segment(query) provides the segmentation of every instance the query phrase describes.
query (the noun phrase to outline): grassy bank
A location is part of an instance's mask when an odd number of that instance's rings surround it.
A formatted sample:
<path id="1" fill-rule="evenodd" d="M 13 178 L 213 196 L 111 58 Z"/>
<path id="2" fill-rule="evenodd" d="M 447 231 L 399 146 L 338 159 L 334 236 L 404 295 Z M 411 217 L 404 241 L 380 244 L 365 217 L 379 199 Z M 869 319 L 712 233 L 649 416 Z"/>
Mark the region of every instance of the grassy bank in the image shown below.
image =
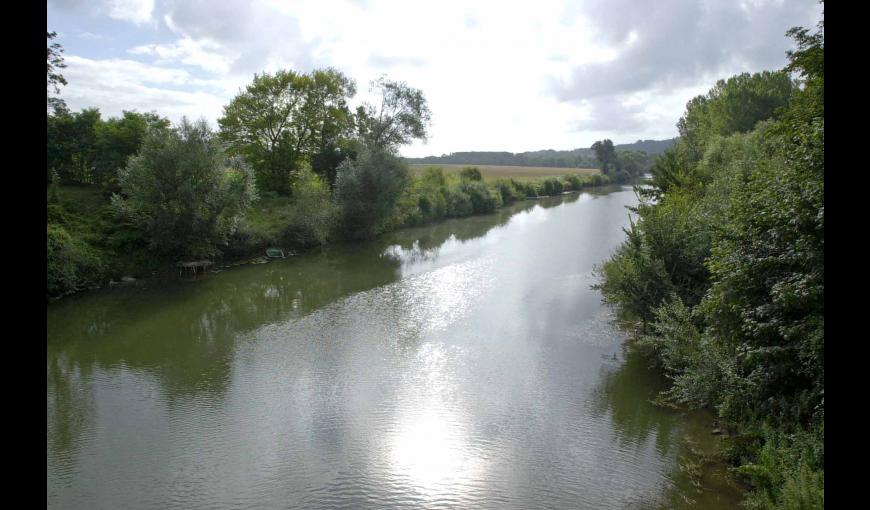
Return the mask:
<path id="1" fill-rule="evenodd" d="M 98 288 L 126 276 L 137 278 L 175 271 L 177 259 L 157 256 L 149 247 L 148 238 L 140 228 L 123 220 L 112 205 L 108 193 L 95 186 L 60 186 L 49 191 L 48 216 L 48 298 L 55 298 L 76 292 Z M 557 195 L 561 193 L 611 183 L 609 176 L 598 174 L 548 176 L 550 177 L 479 180 L 460 177 L 459 173 L 430 168 L 419 172 L 413 172 L 386 227 L 389 230 L 435 222 L 443 219 L 490 213 L 499 208 L 530 197 Z M 225 263 L 263 255 L 266 247 L 279 247 L 288 252 L 297 252 L 327 243 L 344 241 L 332 198 L 316 190 L 310 193 L 302 191 L 291 197 L 264 192 L 241 220 L 236 231 L 221 249 L 221 258 Z"/>
<path id="2" fill-rule="evenodd" d="M 494 181 L 500 179 L 537 179 L 570 175 L 593 175 L 601 173 L 599 169 L 591 168 L 547 167 L 516 166 L 498 165 L 473 165 L 481 171 L 484 182 Z M 436 167 L 441 168 L 446 175 L 458 175 L 462 169 L 472 165 L 452 164 L 411 164 L 409 167 L 413 175 L 421 175 L 427 168 Z"/>

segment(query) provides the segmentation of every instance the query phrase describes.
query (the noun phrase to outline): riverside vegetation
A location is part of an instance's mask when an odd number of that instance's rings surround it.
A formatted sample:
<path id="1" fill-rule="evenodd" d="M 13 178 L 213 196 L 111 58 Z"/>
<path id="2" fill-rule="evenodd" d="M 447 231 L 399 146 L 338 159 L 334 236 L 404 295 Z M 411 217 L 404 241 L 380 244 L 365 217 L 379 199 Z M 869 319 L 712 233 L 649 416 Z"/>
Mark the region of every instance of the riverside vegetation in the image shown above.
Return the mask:
<path id="1" fill-rule="evenodd" d="M 713 408 L 727 434 L 724 453 L 752 489 L 744 505 L 754 509 L 807 509 L 824 507 L 824 40 L 822 20 L 815 33 L 800 27 L 788 31 L 798 44 L 784 71 L 739 75 L 719 82 L 708 94 L 691 99 L 679 124 L 680 142 L 658 159 L 652 170 L 652 185 L 638 190 L 642 199 L 623 245 L 599 268 L 600 288 L 607 302 L 617 305 L 625 317 L 637 324 L 639 333 L 632 345 L 665 371 L 672 386 L 659 397 L 664 404 Z"/>
<path id="2" fill-rule="evenodd" d="M 140 276 L 173 268 L 177 261 L 220 257 L 239 258 L 262 253 L 267 246 L 278 246 L 293 251 L 337 241 L 366 239 L 400 227 L 489 212 L 523 198 L 557 194 L 586 187 L 626 181 L 648 170 L 649 160 L 638 153 L 618 153 L 608 139 L 598 145 L 602 173 L 485 181 L 474 166 L 454 176 L 435 166 L 414 174 L 397 154 L 400 147 L 416 139 L 425 139 L 431 115 L 422 91 L 382 77 L 371 85 L 381 98 L 379 106 L 364 104 L 352 112 L 347 103 L 357 90 L 353 81 L 335 69 L 319 69 L 306 74 L 289 71 L 260 74 L 224 108 L 217 133 L 204 121 L 183 120 L 176 126 L 156 113 L 125 111 L 121 117 L 103 120 L 95 107 L 72 113 L 58 97 L 53 97 L 66 82 L 60 71 L 65 67 L 60 44 L 48 46 L 47 189 L 47 292 L 49 299 L 97 286 L 126 275 Z"/>

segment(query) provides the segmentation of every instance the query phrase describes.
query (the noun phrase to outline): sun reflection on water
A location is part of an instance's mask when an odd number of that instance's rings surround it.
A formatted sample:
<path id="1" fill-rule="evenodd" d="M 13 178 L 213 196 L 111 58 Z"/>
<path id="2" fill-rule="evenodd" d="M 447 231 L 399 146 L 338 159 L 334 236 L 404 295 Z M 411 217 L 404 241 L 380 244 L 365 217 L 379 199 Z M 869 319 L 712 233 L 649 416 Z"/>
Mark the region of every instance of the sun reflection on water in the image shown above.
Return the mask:
<path id="1" fill-rule="evenodd" d="M 417 357 L 420 370 L 414 384 L 409 385 L 407 398 L 414 403 L 398 417 L 395 432 L 390 439 L 389 452 L 390 468 L 396 478 L 409 485 L 417 492 L 431 499 L 441 496 L 460 497 L 464 487 L 470 487 L 481 475 L 483 461 L 470 446 L 461 406 L 456 405 L 455 386 L 451 379 L 451 371 L 457 352 L 448 350 L 441 344 L 428 343 L 421 347 Z"/>

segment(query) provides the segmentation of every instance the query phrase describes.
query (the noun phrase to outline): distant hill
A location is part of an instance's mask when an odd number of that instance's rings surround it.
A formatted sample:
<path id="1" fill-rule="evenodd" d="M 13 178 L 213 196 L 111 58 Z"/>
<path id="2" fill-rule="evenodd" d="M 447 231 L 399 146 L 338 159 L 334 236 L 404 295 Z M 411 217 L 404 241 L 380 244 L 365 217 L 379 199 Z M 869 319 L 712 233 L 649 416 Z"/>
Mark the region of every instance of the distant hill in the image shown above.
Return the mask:
<path id="1" fill-rule="evenodd" d="M 635 143 L 614 145 L 616 150 L 632 150 L 645 152 L 650 155 L 656 155 L 661 153 L 673 146 L 677 142 L 678 138 L 663 140 L 639 140 Z"/>
<path id="2" fill-rule="evenodd" d="M 489 152 L 481 151 L 457 152 L 440 156 L 430 156 L 419 158 L 404 158 L 408 164 L 451 164 L 528 166 L 553 167 L 596 168 L 598 163 L 591 148 L 578 148 L 571 150 L 543 150 L 518 153 L 504 152 Z M 616 149 L 622 151 L 641 151 L 651 156 L 658 155 L 673 145 L 677 138 L 666 140 L 639 140 L 635 143 L 614 145 Z"/>

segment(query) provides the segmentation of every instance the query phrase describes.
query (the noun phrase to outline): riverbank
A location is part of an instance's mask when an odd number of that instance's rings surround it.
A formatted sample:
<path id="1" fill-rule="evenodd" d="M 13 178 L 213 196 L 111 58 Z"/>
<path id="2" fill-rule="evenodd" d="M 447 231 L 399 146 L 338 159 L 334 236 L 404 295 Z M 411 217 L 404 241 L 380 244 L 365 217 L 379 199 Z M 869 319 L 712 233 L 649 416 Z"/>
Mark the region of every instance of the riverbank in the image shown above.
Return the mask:
<path id="1" fill-rule="evenodd" d="M 149 248 L 146 236 L 140 229 L 119 219 L 111 203 L 109 194 L 96 187 L 84 186 L 59 186 L 48 203 L 48 299 L 53 301 L 72 294 L 156 276 L 168 276 L 178 272 L 178 257 L 157 256 Z M 574 175 L 520 179 L 500 179 L 485 182 L 463 179 L 459 175 L 445 174 L 436 166 L 414 175 L 398 203 L 394 217 L 387 225 L 386 231 L 428 224 L 446 219 L 490 213 L 521 200 L 550 196 L 606 185 L 611 181 L 608 175 Z M 309 218 L 312 213 L 302 209 L 294 198 L 264 193 L 241 220 L 237 229 L 213 263 L 216 270 L 262 260 L 267 248 L 278 247 L 288 253 L 301 253 L 314 247 L 346 241 L 332 224 L 312 226 Z"/>
<path id="2" fill-rule="evenodd" d="M 48 500 L 51 507 L 167 507 L 182 500 L 187 507 L 231 508 L 235 506 L 329 508 L 348 506 L 408 508 L 457 506 L 477 509 L 497 500 L 509 506 L 613 509 L 646 507 L 732 509 L 738 499 L 704 463 L 708 444 L 715 445 L 707 417 L 652 405 L 650 401 L 667 381 L 642 359 L 623 350 L 625 335 L 611 327 L 613 316 L 590 286 L 593 267 L 618 245 L 628 221 L 625 209 L 638 203 L 631 189 L 610 185 L 578 194 L 515 203 L 496 212 L 395 230 L 367 241 L 329 244 L 290 258 L 199 277 L 150 282 L 78 295 L 47 307 Z"/>

